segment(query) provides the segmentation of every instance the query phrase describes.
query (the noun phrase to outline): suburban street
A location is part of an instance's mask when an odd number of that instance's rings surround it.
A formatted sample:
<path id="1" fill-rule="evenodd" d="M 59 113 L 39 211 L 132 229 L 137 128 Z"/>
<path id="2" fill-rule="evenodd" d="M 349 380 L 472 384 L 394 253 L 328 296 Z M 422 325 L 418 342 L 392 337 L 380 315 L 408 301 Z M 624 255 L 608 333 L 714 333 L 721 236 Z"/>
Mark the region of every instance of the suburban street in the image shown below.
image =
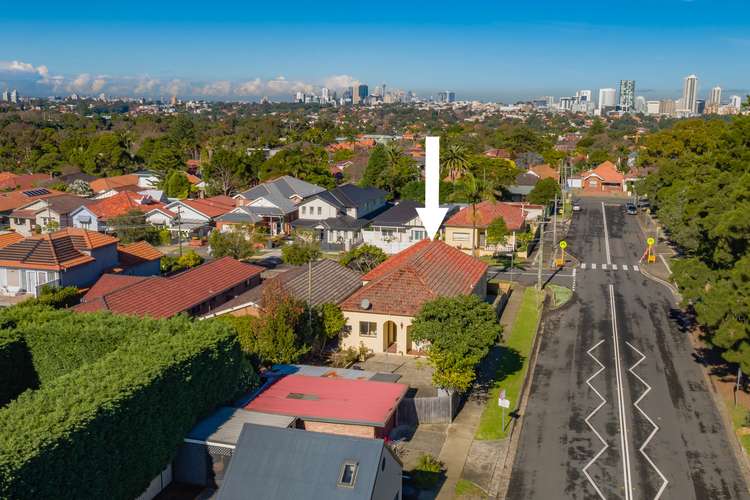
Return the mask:
<path id="1" fill-rule="evenodd" d="M 750 497 L 731 443 L 693 352 L 687 333 L 681 327 L 675 298 L 668 288 L 645 277 L 639 270 L 646 243 L 634 216 L 625 214 L 622 199 L 584 199 L 582 212 L 575 215 L 566 238 L 570 252 L 579 260 L 558 272 L 560 284 L 574 285 L 575 293 L 570 303 L 544 317 L 544 329 L 507 498 L 520 499 L 591 498 L 614 499 L 734 499 Z"/>

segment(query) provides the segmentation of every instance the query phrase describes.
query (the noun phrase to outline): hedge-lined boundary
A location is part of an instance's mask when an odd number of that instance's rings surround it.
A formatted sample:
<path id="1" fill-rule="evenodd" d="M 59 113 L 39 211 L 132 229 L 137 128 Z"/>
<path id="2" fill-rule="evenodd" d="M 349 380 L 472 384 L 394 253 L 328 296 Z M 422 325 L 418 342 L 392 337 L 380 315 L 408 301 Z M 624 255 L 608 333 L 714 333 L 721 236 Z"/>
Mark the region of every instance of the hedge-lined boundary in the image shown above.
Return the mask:
<path id="1" fill-rule="evenodd" d="M 0 411 L 0 498 L 29 499 L 72 499 L 99 498 L 130 500 L 141 493 L 172 458 L 184 436 L 200 418 L 254 384 L 258 379 L 242 354 L 234 330 L 219 322 L 194 323 L 182 317 L 175 319 L 149 322 L 156 327 L 148 339 L 134 338 L 98 360 L 50 381 L 34 391 L 27 391 Z M 132 326 L 141 320 L 128 318 Z"/>
<path id="2" fill-rule="evenodd" d="M 27 389 L 36 387 L 38 383 L 30 354 L 24 339 L 18 332 L 12 330 L 8 331 L 0 331 L 0 407 L 5 405 Z"/>

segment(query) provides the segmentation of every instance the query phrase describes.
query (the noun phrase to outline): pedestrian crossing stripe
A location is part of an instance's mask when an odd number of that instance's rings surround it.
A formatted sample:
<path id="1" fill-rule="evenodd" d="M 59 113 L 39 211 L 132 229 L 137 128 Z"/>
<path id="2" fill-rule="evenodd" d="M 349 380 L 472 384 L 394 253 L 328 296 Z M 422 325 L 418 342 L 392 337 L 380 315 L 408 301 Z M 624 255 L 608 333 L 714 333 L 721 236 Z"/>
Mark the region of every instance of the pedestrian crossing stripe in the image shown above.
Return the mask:
<path id="1" fill-rule="evenodd" d="M 617 270 L 617 266 L 616 264 L 612 264 L 612 270 L 616 270 L 615 271 Z"/>
<path id="2" fill-rule="evenodd" d="M 581 263 L 581 268 L 584 269 L 586 269 L 586 265 L 588 264 L 584 263 L 582 265 Z"/>
<path id="3" fill-rule="evenodd" d="M 592 269 L 593 269 L 595 270 L 597 266 L 596 265 L 595 263 L 592 263 Z"/>
<path id="4" fill-rule="evenodd" d="M 596 270 L 598 265 L 600 270 L 610 270 L 615 271 L 619 270 L 626 271 L 639 271 L 639 266 L 634 264 L 608 264 L 604 263 L 600 264 L 592 263 L 580 263 L 579 267 L 583 270 L 589 269 Z"/>
<path id="5" fill-rule="evenodd" d="M 626 271 L 628 270 L 628 266 L 625 264 L 622 265 L 622 270 Z"/>
<path id="6" fill-rule="evenodd" d="M 636 265 L 634 265 L 632 266 L 634 271 L 639 271 L 639 267 Z"/>
<path id="7" fill-rule="evenodd" d="M 607 270 L 607 264 L 602 264 L 601 266 L 603 270 Z"/>

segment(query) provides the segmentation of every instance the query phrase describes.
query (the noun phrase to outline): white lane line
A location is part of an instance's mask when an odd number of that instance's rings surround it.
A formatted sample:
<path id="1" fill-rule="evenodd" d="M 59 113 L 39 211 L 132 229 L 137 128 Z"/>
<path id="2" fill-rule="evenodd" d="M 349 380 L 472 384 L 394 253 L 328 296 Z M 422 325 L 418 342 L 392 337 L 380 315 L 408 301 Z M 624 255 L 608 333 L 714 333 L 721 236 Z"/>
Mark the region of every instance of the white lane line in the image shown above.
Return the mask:
<path id="1" fill-rule="evenodd" d="M 634 407 L 638 409 L 640 413 L 644 416 L 653 427 L 652 431 L 639 449 L 639 451 L 661 478 L 663 482 L 662 485 L 653 500 L 658 500 L 661 496 L 668 484 L 668 480 L 644 451 L 645 448 L 653 437 L 659 430 L 658 426 L 643 410 L 639 405 L 640 403 L 652 389 L 650 385 L 646 383 L 644 379 L 639 376 L 634 370 L 640 363 L 646 359 L 646 356 L 626 340 L 627 345 L 642 357 L 635 364 L 630 367 L 629 372 L 635 376 L 646 388 L 646 391 L 642 393 L 640 397 L 634 402 Z"/>
<path id="2" fill-rule="evenodd" d="M 621 371 L 621 363 L 619 347 L 619 336 L 617 326 L 617 318 L 615 306 L 614 291 L 614 287 L 610 283 L 609 288 L 612 329 L 612 335 L 614 347 L 615 367 L 617 385 L 618 407 L 618 416 L 621 432 L 620 431 L 621 453 L 623 460 L 623 470 L 625 489 L 625 500 L 632 500 L 632 487 L 630 467 L 629 447 L 629 443 L 627 435 L 627 417 L 625 411 L 625 405 L 623 387 L 623 377 Z"/>
<path id="3" fill-rule="evenodd" d="M 605 206 L 603 201 L 601 205 L 604 226 L 605 248 L 606 252 L 607 264 L 611 264 L 610 245 L 609 246 L 608 236 L 607 219 L 606 221 Z"/>
<path id="4" fill-rule="evenodd" d="M 622 265 L 622 270 L 624 271 L 628 271 L 628 266 L 625 264 Z"/>
<path id="5" fill-rule="evenodd" d="M 593 263 L 591 265 L 593 270 L 596 270 L 597 266 L 597 264 Z"/>
<path id="6" fill-rule="evenodd" d="M 576 268 L 573 268 L 572 273 L 572 291 L 575 291 L 576 287 Z"/>
<path id="7" fill-rule="evenodd" d="M 659 256 L 662 261 L 670 274 L 670 275 L 672 274 L 671 269 L 669 265 L 663 255 L 664 254 L 659 254 Z"/>
<path id="8" fill-rule="evenodd" d="M 599 369 L 586 380 L 586 383 L 597 396 L 600 400 L 600 404 L 586 417 L 585 422 L 602 444 L 604 446 L 595 455 L 584 467 L 582 471 L 602 500 L 605 500 L 606 498 L 590 476 L 588 472 L 589 467 L 607 450 L 608 446 L 607 442 L 601 436 L 590 422 L 590 419 L 608 402 L 591 383 L 591 380 L 600 374 L 605 368 L 603 364 L 595 357 L 590 353 L 606 340 L 602 339 L 587 351 L 588 356 L 592 359 L 599 365 Z"/>

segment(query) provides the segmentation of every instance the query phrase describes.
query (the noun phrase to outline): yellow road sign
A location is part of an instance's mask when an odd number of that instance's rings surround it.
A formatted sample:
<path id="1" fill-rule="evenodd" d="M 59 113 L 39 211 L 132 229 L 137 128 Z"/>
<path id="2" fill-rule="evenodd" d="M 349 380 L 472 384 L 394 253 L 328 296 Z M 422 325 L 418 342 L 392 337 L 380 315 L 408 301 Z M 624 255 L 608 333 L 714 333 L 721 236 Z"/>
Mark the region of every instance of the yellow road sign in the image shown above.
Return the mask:
<path id="1" fill-rule="evenodd" d="M 647 240 L 647 244 L 650 246 L 654 245 L 655 241 L 656 240 L 652 237 L 649 237 Z"/>
<path id="2" fill-rule="evenodd" d="M 560 241 L 559 245 L 561 249 L 565 249 L 567 246 L 567 242 L 565 240 L 561 240 L 563 241 Z"/>

